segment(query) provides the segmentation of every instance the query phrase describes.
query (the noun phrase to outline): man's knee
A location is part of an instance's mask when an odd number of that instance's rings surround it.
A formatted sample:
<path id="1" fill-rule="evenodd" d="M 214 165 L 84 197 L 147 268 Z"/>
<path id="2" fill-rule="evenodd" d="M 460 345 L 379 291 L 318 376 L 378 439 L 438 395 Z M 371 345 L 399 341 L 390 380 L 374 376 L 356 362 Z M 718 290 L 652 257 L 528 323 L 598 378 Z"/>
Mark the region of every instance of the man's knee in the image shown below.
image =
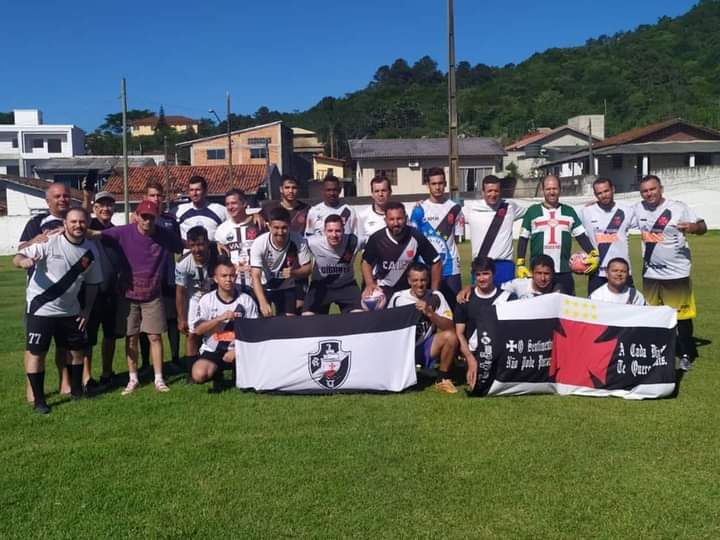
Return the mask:
<path id="1" fill-rule="evenodd" d="M 149 343 L 153 344 L 161 342 L 161 335 L 159 334 L 149 334 L 147 335 Z"/>
<path id="2" fill-rule="evenodd" d="M 206 360 L 201 360 L 196 361 L 193 365 L 192 370 L 192 377 L 195 382 L 199 383 L 203 383 L 211 379 L 215 374 L 217 370 L 217 366 L 213 363 Z"/>

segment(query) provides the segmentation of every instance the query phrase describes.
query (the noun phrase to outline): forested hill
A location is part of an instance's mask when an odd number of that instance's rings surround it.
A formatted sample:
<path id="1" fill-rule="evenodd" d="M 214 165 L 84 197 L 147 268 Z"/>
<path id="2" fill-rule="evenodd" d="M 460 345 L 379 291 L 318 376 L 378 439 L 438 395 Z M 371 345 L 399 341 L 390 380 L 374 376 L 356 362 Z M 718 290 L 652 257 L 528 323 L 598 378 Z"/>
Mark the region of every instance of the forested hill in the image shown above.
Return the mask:
<path id="1" fill-rule="evenodd" d="M 720 0 L 703 0 L 685 14 L 676 18 L 662 17 L 655 25 L 643 25 L 634 30 L 588 40 L 582 47 L 550 49 L 534 55 L 522 63 L 496 67 L 460 62 L 457 67 L 460 131 L 468 135 L 503 137 L 506 141 L 523 134 L 533 127 L 561 125 L 573 115 L 607 112 L 606 135 L 675 116 L 720 129 Z M 347 138 L 441 136 L 447 133 L 446 78 L 432 59 L 425 57 L 412 65 L 400 58 L 389 66 L 380 67 L 367 88 L 339 98 L 326 97 L 307 111 L 295 114 L 283 114 L 263 109 L 263 113 L 321 133 L 326 139 L 331 127 L 340 141 L 340 155 L 347 152 L 344 142 Z"/>

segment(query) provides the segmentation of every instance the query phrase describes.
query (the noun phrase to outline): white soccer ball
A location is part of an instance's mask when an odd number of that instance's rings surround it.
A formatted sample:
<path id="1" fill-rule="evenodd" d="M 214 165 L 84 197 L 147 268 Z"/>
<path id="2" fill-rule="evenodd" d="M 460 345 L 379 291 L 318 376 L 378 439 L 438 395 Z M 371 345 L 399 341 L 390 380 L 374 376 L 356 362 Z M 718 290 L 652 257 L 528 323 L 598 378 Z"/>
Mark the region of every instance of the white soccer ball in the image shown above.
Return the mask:
<path id="1" fill-rule="evenodd" d="M 374 311 L 383 309 L 385 307 L 387 300 L 383 292 L 379 289 L 375 289 L 371 295 L 362 297 L 361 302 L 362 306 L 365 311 Z"/>

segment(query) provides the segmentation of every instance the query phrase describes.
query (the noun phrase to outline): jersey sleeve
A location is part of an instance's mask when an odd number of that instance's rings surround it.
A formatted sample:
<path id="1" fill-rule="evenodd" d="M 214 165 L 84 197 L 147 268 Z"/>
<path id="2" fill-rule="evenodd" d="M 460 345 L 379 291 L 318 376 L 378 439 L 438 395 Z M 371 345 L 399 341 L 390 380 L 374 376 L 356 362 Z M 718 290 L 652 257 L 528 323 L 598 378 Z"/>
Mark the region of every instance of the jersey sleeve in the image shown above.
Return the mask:
<path id="1" fill-rule="evenodd" d="M 434 264 L 440 260 L 440 256 L 437 251 L 426 237 L 414 230 L 416 239 L 418 243 L 418 254 L 429 264 Z"/>
<path id="2" fill-rule="evenodd" d="M 26 224 L 21 234 L 20 238 L 20 242 L 24 242 L 28 241 L 32 239 L 36 236 L 41 233 L 40 228 L 36 219 L 31 218 Z"/>
<path id="3" fill-rule="evenodd" d="M 573 222 L 572 229 L 571 233 L 573 237 L 576 237 L 586 233 L 585 229 L 577 213 L 574 208 L 568 206 L 568 215 L 572 218 Z"/>
<path id="4" fill-rule="evenodd" d="M 440 302 L 439 306 L 435 311 L 436 314 L 440 316 L 448 319 L 453 320 L 453 312 L 450 307 L 446 299 L 442 293 L 438 291 L 434 291 L 433 294 L 439 298 Z"/>
<path id="5" fill-rule="evenodd" d="M 315 222 L 317 219 L 316 212 L 313 206 L 307 210 L 306 222 L 305 235 L 310 236 L 314 234 L 314 230 Z"/>
<path id="6" fill-rule="evenodd" d="M 49 242 L 45 242 L 38 242 L 30 245 L 17 251 L 18 253 L 30 258 L 35 259 L 41 260 L 47 257 Z"/>
<path id="7" fill-rule="evenodd" d="M 374 265 L 378 260 L 378 256 L 377 241 L 373 241 L 375 234 L 366 241 L 362 259 L 370 265 Z"/>
<path id="8" fill-rule="evenodd" d="M 417 203 L 411 212 L 409 221 L 409 225 L 410 225 L 419 230 L 421 228 L 425 214 L 424 209 L 421 203 Z"/>
<path id="9" fill-rule="evenodd" d="M 513 210 L 514 218 L 513 216 L 513 221 L 522 219 L 527 213 L 527 208 L 519 205 L 512 201 L 508 201 L 510 206 Z"/>
<path id="10" fill-rule="evenodd" d="M 184 269 L 183 259 L 181 259 L 175 267 L 174 276 L 175 284 L 178 286 L 186 287 L 188 286 L 186 273 Z"/>
<path id="11" fill-rule="evenodd" d="M 454 229 L 453 234 L 456 236 L 464 236 L 465 218 L 463 210 L 461 206 L 457 205 L 461 207 L 456 217 L 454 224 Z"/>
<path id="12" fill-rule="evenodd" d="M 256 302 L 249 295 L 245 294 L 241 301 L 245 309 L 245 318 L 251 319 L 255 319 L 259 318 L 259 314 Z"/>
<path id="13" fill-rule="evenodd" d="M 256 268 L 263 268 L 263 252 L 264 236 L 261 236 L 252 243 L 250 250 L 250 263 L 251 267 Z"/>
<path id="14" fill-rule="evenodd" d="M 469 302 L 465 302 L 467 303 L 457 304 L 456 308 L 453 313 L 453 320 L 455 324 L 466 324 L 468 319 L 468 310 Z"/>
<path id="15" fill-rule="evenodd" d="M 300 266 L 302 266 L 310 262 L 311 262 L 311 255 L 310 251 L 308 247 L 308 243 L 302 239 L 298 239 L 298 262 Z"/>
<path id="16" fill-rule="evenodd" d="M 683 206 L 683 211 L 679 222 L 690 223 L 697 223 L 704 220 L 698 216 L 690 207 L 685 204 Z"/>
<path id="17" fill-rule="evenodd" d="M 188 314 L 188 322 L 190 327 L 194 328 L 199 324 L 210 319 L 209 314 L 207 303 L 203 301 L 203 298 L 201 297 L 200 301 L 196 302 L 193 309 Z"/>
<path id="18" fill-rule="evenodd" d="M 520 231 L 519 236 L 526 239 L 530 238 L 531 232 L 532 218 L 531 213 L 526 211 L 523 218 Z"/>
<path id="19" fill-rule="evenodd" d="M 398 300 L 401 296 L 401 292 L 395 292 L 391 297 L 388 302 L 387 304 L 387 308 L 394 308 L 398 307 L 397 304 Z"/>

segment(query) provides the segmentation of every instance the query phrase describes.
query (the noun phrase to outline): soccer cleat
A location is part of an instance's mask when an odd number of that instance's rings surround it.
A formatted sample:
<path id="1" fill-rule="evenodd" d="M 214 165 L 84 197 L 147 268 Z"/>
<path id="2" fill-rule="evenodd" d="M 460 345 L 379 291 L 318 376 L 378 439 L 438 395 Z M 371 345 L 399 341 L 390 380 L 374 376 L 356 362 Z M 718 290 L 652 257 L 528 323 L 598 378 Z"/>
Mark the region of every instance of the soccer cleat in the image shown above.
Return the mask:
<path id="1" fill-rule="evenodd" d="M 155 382 L 154 384 L 156 392 L 165 393 L 170 391 L 169 387 L 166 384 L 164 380 L 160 380 Z"/>
<path id="2" fill-rule="evenodd" d="M 454 394 L 458 392 L 458 390 L 450 379 L 443 379 L 436 382 L 434 386 L 438 390 L 445 393 Z"/>
<path id="3" fill-rule="evenodd" d="M 680 359 L 679 364 L 679 369 L 686 372 L 690 370 L 692 366 L 692 362 L 687 355 L 683 355 Z"/>
<path id="4" fill-rule="evenodd" d="M 515 274 L 516 278 L 527 278 L 531 277 L 531 273 L 525 265 L 525 259 L 519 257 L 516 261 L 516 265 Z"/>
<path id="5" fill-rule="evenodd" d="M 140 384 L 138 380 L 130 380 L 127 385 L 123 390 L 121 394 L 121 395 L 125 396 L 130 394 L 137 390 L 139 388 Z"/>
<path id="6" fill-rule="evenodd" d="M 35 404 L 33 407 L 34 412 L 42 415 L 49 414 L 51 410 L 49 406 L 45 403 L 38 403 L 40 404 Z"/>

